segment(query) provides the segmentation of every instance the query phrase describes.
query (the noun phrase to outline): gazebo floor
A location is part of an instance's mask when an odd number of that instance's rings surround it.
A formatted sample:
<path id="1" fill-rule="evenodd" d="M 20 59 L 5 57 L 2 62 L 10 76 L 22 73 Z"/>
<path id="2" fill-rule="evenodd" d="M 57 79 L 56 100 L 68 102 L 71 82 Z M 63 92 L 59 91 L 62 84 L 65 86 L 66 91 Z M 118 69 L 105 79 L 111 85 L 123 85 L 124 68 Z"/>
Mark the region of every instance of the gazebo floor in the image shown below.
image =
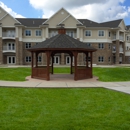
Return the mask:
<path id="1" fill-rule="evenodd" d="M 64 82 L 71 81 L 76 82 L 83 81 L 90 82 L 94 82 L 98 81 L 98 77 L 93 76 L 95 77 L 92 78 L 79 80 L 78 81 L 74 81 L 74 75 L 72 74 L 50 74 L 50 81 L 56 81 L 54 82 L 61 81 L 66 81 Z M 26 77 L 26 80 L 31 81 L 40 81 L 38 80 L 43 81 L 47 81 L 45 80 L 39 79 L 31 78 L 31 76 Z M 49 82 L 49 81 L 48 80 L 48 82 Z"/>

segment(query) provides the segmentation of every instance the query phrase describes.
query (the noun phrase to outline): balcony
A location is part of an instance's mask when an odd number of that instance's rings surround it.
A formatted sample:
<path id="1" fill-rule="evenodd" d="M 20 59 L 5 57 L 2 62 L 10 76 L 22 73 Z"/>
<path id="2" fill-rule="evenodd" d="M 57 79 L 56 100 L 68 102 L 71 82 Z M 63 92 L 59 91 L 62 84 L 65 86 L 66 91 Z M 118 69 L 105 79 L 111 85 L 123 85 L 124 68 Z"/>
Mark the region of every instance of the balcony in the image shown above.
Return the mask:
<path id="1" fill-rule="evenodd" d="M 3 46 L 3 53 L 10 52 L 15 53 L 16 51 L 15 46 Z"/>
<path id="2" fill-rule="evenodd" d="M 124 53 L 123 48 L 119 48 L 119 53 Z"/>
<path id="3" fill-rule="evenodd" d="M 124 41 L 124 37 L 123 36 L 119 36 L 119 40 L 122 41 Z"/>
<path id="4" fill-rule="evenodd" d="M 11 39 L 15 39 L 15 32 L 13 31 L 9 32 L 2 32 L 2 35 L 3 39 L 7 39 L 7 38 Z"/>

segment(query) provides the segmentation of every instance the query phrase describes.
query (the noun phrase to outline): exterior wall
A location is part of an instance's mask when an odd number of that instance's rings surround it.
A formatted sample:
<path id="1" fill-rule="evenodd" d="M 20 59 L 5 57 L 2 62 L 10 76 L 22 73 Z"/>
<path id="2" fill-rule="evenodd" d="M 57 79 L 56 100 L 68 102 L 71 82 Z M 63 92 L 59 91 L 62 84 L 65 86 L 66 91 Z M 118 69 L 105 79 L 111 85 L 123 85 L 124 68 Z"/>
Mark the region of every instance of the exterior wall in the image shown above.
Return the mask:
<path id="1" fill-rule="evenodd" d="M 3 64 L 3 47 L 2 38 L 0 38 L 0 64 Z"/>
<path id="2" fill-rule="evenodd" d="M 1 20 L 2 26 L 13 27 L 14 27 L 14 24 L 17 23 L 13 18 L 8 15 Z"/>

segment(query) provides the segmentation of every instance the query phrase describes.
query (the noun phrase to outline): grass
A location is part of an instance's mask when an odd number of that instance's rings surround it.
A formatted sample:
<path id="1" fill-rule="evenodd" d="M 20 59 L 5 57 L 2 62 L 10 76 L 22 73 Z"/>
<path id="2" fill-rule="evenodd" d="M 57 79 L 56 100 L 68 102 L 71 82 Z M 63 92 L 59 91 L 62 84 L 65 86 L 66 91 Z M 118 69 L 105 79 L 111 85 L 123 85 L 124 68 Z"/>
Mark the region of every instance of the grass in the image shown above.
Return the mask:
<path id="1" fill-rule="evenodd" d="M 74 89 L 55 89 L 21 88 L 2 88 L 1 86 L 0 91 L 0 130 L 58 130 L 126 130 L 130 129 L 130 108 L 129 110 L 130 102 L 130 96 L 126 94 L 113 91 L 102 88 L 86 88 L 78 89 L 80 88 Z"/>
<path id="2" fill-rule="evenodd" d="M 31 75 L 31 68 L 0 68 L 0 80 L 13 81 L 25 81 L 25 78 L 30 75 Z"/>
<path id="3" fill-rule="evenodd" d="M 99 80 L 102 81 L 106 82 L 119 81 L 130 81 L 130 68 L 122 67 L 117 67 L 115 68 L 93 68 L 93 75 L 99 77 Z M 29 76 L 30 74 L 31 76 L 31 69 L 29 68 L 0 68 L 0 80 L 13 81 L 25 81 L 25 77 Z M 68 67 L 55 67 L 54 70 L 54 74 L 57 73 L 70 73 L 70 68 Z"/>

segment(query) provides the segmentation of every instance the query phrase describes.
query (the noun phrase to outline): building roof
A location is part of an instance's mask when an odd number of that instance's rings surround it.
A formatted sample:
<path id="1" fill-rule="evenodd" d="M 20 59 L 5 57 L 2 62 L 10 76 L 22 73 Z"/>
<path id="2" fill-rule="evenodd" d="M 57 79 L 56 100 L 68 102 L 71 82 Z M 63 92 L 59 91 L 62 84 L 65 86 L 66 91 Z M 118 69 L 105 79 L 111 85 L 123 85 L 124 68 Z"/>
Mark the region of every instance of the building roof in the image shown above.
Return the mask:
<path id="1" fill-rule="evenodd" d="M 51 38 L 44 41 L 34 46 L 27 50 L 31 50 L 29 51 L 37 49 L 39 50 L 40 49 L 78 49 L 76 50 L 80 49 L 87 50 L 85 49 L 92 51 L 96 51 L 96 49 L 87 45 L 87 44 L 73 38 L 65 34 L 57 34 L 56 36 L 52 37 Z"/>
<path id="2" fill-rule="evenodd" d="M 126 30 L 130 30 L 130 25 L 127 25 L 126 28 Z"/>
<path id="3" fill-rule="evenodd" d="M 122 20 L 122 19 L 110 21 L 101 23 L 99 23 L 86 19 L 78 19 L 78 21 L 80 21 L 84 26 L 89 27 L 107 27 L 114 28 L 118 27 L 120 23 Z M 38 27 L 43 24 L 46 20 L 49 20 L 47 19 L 33 18 L 15 18 L 23 25 L 29 27 Z"/>
<path id="4" fill-rule="evenodd" d="M 86 19 L 79 19 L 79 21 L 83 23 L 86 27 L 107 27 L 114 28 L 118 27 L 120 23 L 122 20 L 122 19 L 110 21 L 101 23 L 99 23 Z"/>
<path id="5" fill-rule="evenodd" d="M 23 25 L 29 27 L 39 27 L 39 25 L 43 25 L 41 24 L 47 20 L 48 19 L 42 19 L 38 18 L 40 19 L 36 18 L 15 18 Z"/>

